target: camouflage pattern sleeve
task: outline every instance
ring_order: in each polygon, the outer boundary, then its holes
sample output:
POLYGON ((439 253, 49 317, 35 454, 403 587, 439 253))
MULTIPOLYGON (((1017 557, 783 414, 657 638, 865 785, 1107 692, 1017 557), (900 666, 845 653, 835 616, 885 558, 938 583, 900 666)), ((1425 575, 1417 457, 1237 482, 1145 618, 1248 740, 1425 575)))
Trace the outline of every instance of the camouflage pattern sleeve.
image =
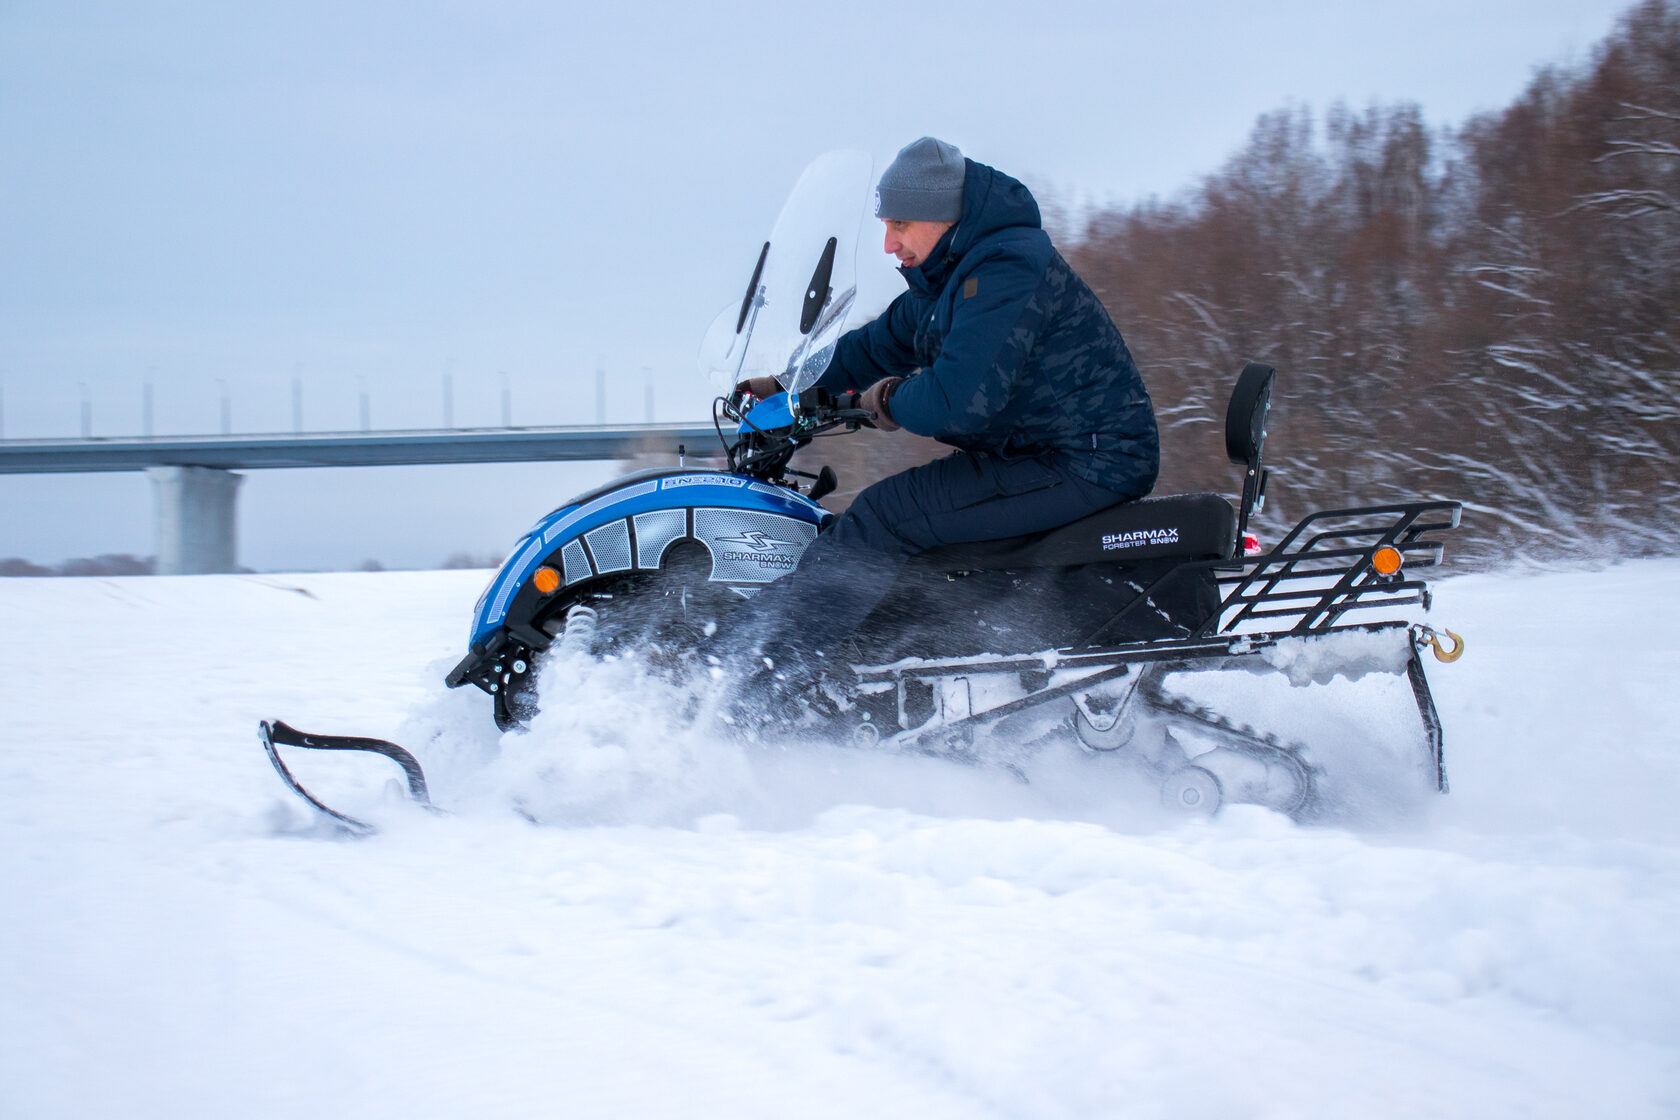
POLYGON ((913 433, 959 443, 1007 435, 1007 407, 1018 388, 1019 376, 1033 352, 1052 309, 1044 285, 1044 266, 1027 253, 996 251, 965 270, 966 280, 952 300, 930 307, 918 329, 937 341, 937 354, 921 373, 902 384, 892 398, 894 420, 913 433), (948 325, 937 321, 944 315, 949 317, 948 325))

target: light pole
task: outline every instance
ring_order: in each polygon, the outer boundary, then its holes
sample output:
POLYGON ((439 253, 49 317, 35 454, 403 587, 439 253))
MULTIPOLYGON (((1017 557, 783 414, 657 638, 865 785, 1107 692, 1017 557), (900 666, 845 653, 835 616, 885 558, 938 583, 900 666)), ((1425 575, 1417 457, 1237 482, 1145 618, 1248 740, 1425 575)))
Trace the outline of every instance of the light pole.
POLYGON ((443 376, 443 426, 445 430, 453 429, 454 425, 453 412, 453 369, 457 360, 452 356, 447 359, 446 366, 443 376))

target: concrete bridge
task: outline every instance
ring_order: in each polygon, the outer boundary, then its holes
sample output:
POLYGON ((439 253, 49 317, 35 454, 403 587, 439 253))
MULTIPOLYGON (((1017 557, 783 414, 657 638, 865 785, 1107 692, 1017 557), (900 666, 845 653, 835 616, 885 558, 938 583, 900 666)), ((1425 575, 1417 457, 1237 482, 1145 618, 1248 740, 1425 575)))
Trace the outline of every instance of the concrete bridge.
POLYGON ((585 460, 631 458, 643 454, 716 453, 717 435, 711 423, 695 423, 334 433, 24 440, 0 440, 0 474, 145 471, 153 484, 156 569, 159 574, 189 574, 234 571, 236 561, 236 509, 241 470, 285 468, 585 460))

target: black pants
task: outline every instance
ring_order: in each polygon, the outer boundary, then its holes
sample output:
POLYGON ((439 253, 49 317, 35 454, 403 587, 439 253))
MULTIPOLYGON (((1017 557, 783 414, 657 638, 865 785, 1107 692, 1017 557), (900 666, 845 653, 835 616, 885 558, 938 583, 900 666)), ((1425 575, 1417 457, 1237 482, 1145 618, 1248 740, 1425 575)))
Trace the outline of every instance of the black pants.
POLYGON ((989 453, 957 452, 942 459, 895 474, 865 489, 805 552, 795 570, 758 593, 730 618, 718 647, 727 655, 769 656, 778 661, 809 662, 852 633, 891 588, 907 558, 940 546, 1004 538, 1051 529, 1142 494, 1116 492, 1096 485, 1055 464, 1049 457, 1007 460, 989 453))

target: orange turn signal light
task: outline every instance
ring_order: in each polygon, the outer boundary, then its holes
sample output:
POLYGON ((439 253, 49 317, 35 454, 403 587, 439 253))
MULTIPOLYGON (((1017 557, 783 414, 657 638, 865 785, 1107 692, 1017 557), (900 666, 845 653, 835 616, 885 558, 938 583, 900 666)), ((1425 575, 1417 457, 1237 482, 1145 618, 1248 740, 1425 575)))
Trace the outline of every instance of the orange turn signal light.
POLYGON ((1387 576, 1395 575, 1401 569, 1403 558, 1399 550, 1392 546, 1385 545, 1375 550, 1371 559, 1372 566, 1380 575, 1387 576))
POLYGON ((546 595, 551 594, 561 586, 561 579, 559 573, 553 568, 545 566, 537 569, 531 577, 532 584, 539 593, 546 595))

